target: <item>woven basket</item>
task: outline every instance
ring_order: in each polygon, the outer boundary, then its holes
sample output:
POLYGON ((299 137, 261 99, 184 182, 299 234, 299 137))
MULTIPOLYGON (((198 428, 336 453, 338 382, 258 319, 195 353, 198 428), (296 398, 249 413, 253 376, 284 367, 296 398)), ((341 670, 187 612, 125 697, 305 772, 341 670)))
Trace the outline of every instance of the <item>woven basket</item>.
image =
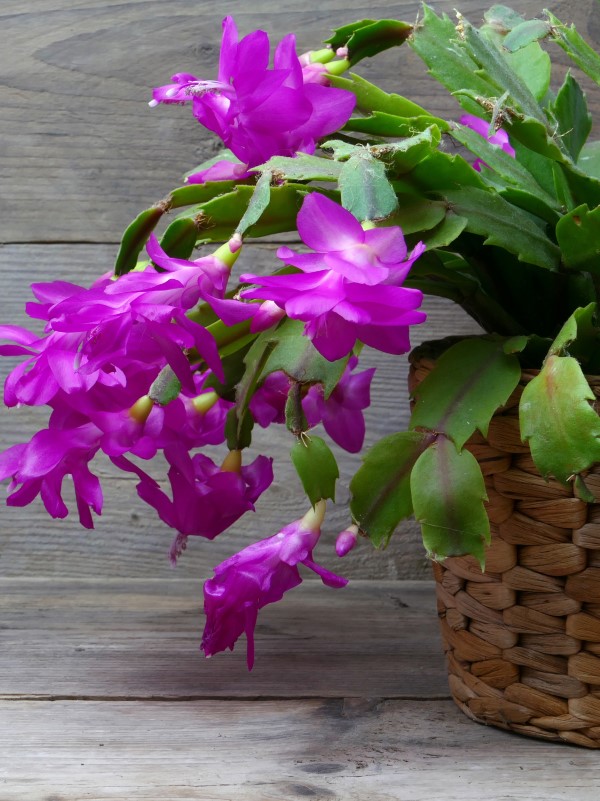
MULTIPOLYGON (((523 372, 521 382, 505 406, 492 418, 487 439, 476 433, 467 445, 482 467, 489 499, 487 506, 493 538, 486 557, 486 571, 483 575, 475 558, 454 556, 434 565, 441 631, 448 662, 450 688, 456 704, 473 720, 530 736, 595 748, 600 748, 600 504, 587 504, 558 482, 543 480, 519 436, 518 403, 523 388, 536 372, 523 372)), ((410 389, 424 379, 436 362, 421 348, 411 355, 410 389)), ((600 465, 587 475, 586 484, 600 498, 600 465)), ((596 396, 600 398, 600 377, 587 377, 596 396)))

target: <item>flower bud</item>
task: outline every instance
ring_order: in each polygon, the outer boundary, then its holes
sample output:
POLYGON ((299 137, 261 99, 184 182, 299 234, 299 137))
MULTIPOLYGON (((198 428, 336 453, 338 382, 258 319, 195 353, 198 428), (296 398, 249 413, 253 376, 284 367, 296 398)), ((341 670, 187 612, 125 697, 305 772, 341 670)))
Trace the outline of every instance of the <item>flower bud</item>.
POLYGON ((216 392, 212 391, 201 394, 192 399, 192 404, 196 412, 200 414, 205 414, 219 401, 219 396, 216 392))
POLYGON ((329 74, 334 75, 341 75, 349 69, 351 65, 348 59, 345 58, 340 60, 330 62, 326 66, 326 70, 329 74))
POLYGON ((145 423, 153 408, 154 402, 148 395, 144 395, 137 400, 129 409, 129 414, 132 419, 139 423, 145 423))
POLYGON ((358 528, 356 525, 352 525, 347 529, 338 534, 335 545, 335 549, 338 557, 343 557, 349 553, 355 546, 357 542, 358 532, 358 528))
POLYGON ((241 236, 238 234, 234 234, 232 238, 227 242, 219 247, 213 254, 214 257, 226 265, 231 269, 235 263, 239 255, 241 248, 241 236))
POLYGON ((220 468, 222 472, 240 473, 242 465, 242 455, 241 450, 230 450, 228 454, 225 458, 220 468))
POLYGON ((277 324, 285 315, 285 311, 282 309, 273 301, 268 300, 263 302, 257 312, 252 319, 251 328, 252 333, 260 332, 268 329, 277 324))
POLYGON ((322 499, 315 504, 315 507, 310 509, 304 516, 301 521, 301 528, 311 531, 319 531, 324 519, 326 510, 326 500, 322 499))

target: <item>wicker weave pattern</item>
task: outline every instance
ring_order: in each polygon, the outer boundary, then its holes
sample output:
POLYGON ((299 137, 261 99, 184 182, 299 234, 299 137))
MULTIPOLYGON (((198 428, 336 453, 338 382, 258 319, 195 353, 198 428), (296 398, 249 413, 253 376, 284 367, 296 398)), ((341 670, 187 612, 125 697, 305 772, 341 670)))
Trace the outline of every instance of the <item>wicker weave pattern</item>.
MULTIPOLYGON (((472 557, 449 558, 442 564, 434 564, 441 630, 448 663, 450 688, 457 705, 473 720, 528 735, 593 748, 600 748, 600 504, 586 504, 558 482, 542 479, 519 435, 518 404, 522 388, 535 374, 524 372, 520 385, 491 423, 487 439, 476 433, 467 445, 483 468, 489 500, 487 508, 492 530, 492 543, 487 553, 485 575, 472 557)), ((414 388, 435 365, 431 358, 415 356, 412 360, 410 383, 414 388)), ((600 498, 600 465, 585 478, 590 489, 600 498)), ((589 380, 596 397, 600 397, 600 377, 589 380)))

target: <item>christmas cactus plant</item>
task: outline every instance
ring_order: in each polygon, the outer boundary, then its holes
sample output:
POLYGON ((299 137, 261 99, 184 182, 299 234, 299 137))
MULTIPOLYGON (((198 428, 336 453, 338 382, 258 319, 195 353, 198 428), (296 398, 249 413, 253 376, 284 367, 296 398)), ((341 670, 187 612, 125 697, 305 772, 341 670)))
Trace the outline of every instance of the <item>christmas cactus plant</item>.
POLYGON ((541 474, 573 486, 583 500, 593 500, 584 475, 600 458, 600 423, 585 374, 600 374, 598 294, 600 283, 600 142, 588 141, 592 123, 583 89, 570 71, 554 86, 546 42, 557 44, 592 82, 600 83, 600 58, 574 29, 547 12, 530 21, 497 4, 479 29, 458 14, 455 21, 424 6, 417 23, 365 19, 337 29, 323 48, 298 56, 291 33, 271 52, 267 34, 258 30, 240 39, 233 20, 226 17, 216 78, 179 73, 154 92, 150 106, 183 105, 225 145, 222 154, 190 171, 181 185, 137 216, 124 233, 115 268, 87 288, 60 281, 32 286, 36 300, 26 308, 39 330, 0 325, 0 354, 24 357, 5 382, 5 405, 46 405, 51 409, 48 426, 0 455, 0 479, 10 479, 8 504, 23 507, 39 495, 50 516, 65 517, 68 511, 60 493, 64 477, 71 476, 80 520, 88 529, 102 509, 102 488, 89 463, 102 451, 119 468, 137 477, 137 493, 175 533, 169 556, 175 563, 191 537, 216 538, 253 507, 274 479, 270 454, 247 456, 249 445, 261 446, 261 428, 284 423, 291 433, 290 455, 307 498, 307 514, 219 564, 204 586, 206 622, 202 646, 207 657, 229 647, 245 632, 250 667, 253 661, 253 634, 258 611, 301 582, 301 564, 335 589, 348 583, 314 561, 328 499, 333 499, 339 467, 323 433, 347 451, 360 452, 373 369, 368 367, 369 348, 400 356, 410 350, 410 326, 428 324, 420 307, 424 293, 450 298, 474 317, 486 333, 441 348, 435 369, 416 389, 410 427, 376 442, 352 480, 347 529, 339 534, 335 549, 341 558, 363 537, 384 547, 402 520, 412 515, 421 523, 426 550, 434 560, 468 552, 483 562, 490 533, 482 471, 465 444, 477 429, 485 435, 493 413, 507 401, 525 368, 539 371, 523 392, 520 407, 521 433, 541 474), (360 61, 399 44, 410 47, 464 110, 453 120, 440 119, 409 98, 385 92, 353 71, 360 61), (246 241, 282 232, 297 232, 299 244, 282 247, 260 275, 244 267, 246 241), (151 461, 160 451, 169 470, 161 479, 151 461), (216 462, 203 448, 226 446, 216 462))

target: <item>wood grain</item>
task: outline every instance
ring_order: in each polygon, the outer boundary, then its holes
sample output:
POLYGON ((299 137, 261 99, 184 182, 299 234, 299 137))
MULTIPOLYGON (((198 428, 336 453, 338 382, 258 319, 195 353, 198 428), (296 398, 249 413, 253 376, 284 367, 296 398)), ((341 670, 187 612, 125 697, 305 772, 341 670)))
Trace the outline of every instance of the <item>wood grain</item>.
MULTIPOLYGON (((173 533, 137 498, 133 477, 118 472, 106 459, 98 468, 105 490, 105 510, 94 532, 83 531, 74 515, 64 520, 50 520, 39 500, 22 509, 0 506, 0 575, 41 575, 82 576, 99 574, 117 576, 168 576, 171 571, 166 555, 173 533)), ((190 544, 177 570, 179 576, 207 576, 212 566, 252 541, 276 532, 282 525, 304 514, 305 501, 288 455, 292 439, 284 427, 272 427, 265 432, 259 429, 256 435, 257 449, 276 458, 277 480, 259 502, 257 514, 248 514, 225 535, 210 543, 196 539, 190 544)), ((53 278, 83 283, 106 271, 114 256, 115 246, 53 245, 0 247, 0 295, 3 299, 3 323, 28 325, 23 308, 31 298, 29 283, 53 278)), ((367 446, 388 433, 406 428, 408 420, 407 361, 366 349, 361 360, 365 366, 377 366, 372 392, 372 406, 367 412, 367 446)), ((376 551, 366 541, 344 560, 343 569, 352 577, 413 578, 429 576, 429 569, 417 526, 408 523, 386 552, 376 551)), ((413 343, 454 333, 474 333, 479 330, 475 322, 443 299, 427 298, 428 323, 414 331, 413 343)), ((46 426, 47 417, 44 410, 27 408, 4 410, 0 408, 0 450, 18 442, 29 440, 36 429, 46 426)), ((323 551, 330 550, 334 536, 347 525, 348 484, 361 459, 336 449, 342 474, 336 505, 328 516, 323 551)), ((260 271, 275 261, 274 246, 254 246, 245 250, 239 270, 260 271)), ((6 358, 0 360, 0 382, 18 360, 6 358)))
POLYGON ((198 648, 204 623, 201 581, 173 577, 169 580, 64 580, 0 579, 0 699, 39 699, 84 698, 93 700, 230 698, 359 697, 447 698, 449 694, 435 608, 435 594, 431 582, 352 581, 346 589, 337 591, 311 581, 288 593, 283 601, 262 609, 256 631, 256 666, 250 674, 246 668, 246 642, 242 639, 232 654, 228 652, 206 660, 198 648))
POLYGON ((342 593, 308 583, 291 592, 282 604, 262 610, 257 635, 257 668, 248 676, 241 650, 202 660, 196 650, 199 586, 192 581, 111 580, 64 581, 4 579, 0 585, 0 801, 114 801, 125 798, 135 801, 275 801, 311 798, 321 801, 481 801, 596 801, 600 770, 596 753, 523 738, 472 723, 449 700, 429 582, 355 582, 342 593))
POLYGON ((337 699, 321 700, 253 702, 56 702, 0 703, 3 724, 0 734, 0 801, 106 801, 126 798, 135 801, 233 801, 289 801, 310 798, 320 801, 428 801, 437 798, 447 801, 569 801, 596 801, 600 767, 595 753, 523 738, 478 725, 463 717, 451 702, 337 699))
MULTIPOLYGON (((219 144, 194 121, 188 109, 163 107, 151 110, 146 106, 153 86, 167 83, 174 72, 187 71, 205 78, 215 75, 222 15, 233 14, 243 34, 262 26, 277 40, 290 31, 297 31, 299 52, 319 45, 333 27, 361 18, 391 16, 414 22, 420 3, 415 0, 374 0, 329 0, 325 3, 298 4, 295 0, 263 0, 249 5, 245 0, 231 0, 225 5, 195 0, 171 0, 168 4, 146 0, 74 0, 39 0, 29 5, 13 0, 4 0, 0 12, 1 122, 0 195, 1 242, 116 242, 128 221, 175 186, 182 174, 217 151, 219 144)), ((405 46, 359 65, 360 73, 389 90, 396 90, 417 100, 435 114, 452 115, 458 110, 455 102, 428 77, 420 60, 405 46)), ((594 0, 551 0, 546 5, 566 21, 574 21, 591 41, 600 41, 600 8, 594 0)), ((464 0, 458 4, 465 15, 477 23, 492 1, 464 0)), ((512 7, 534 16, 544 5, 527 0, 513 0, 512 7)), ((456 0, 439 0, 434 8, 452 14, 456 0)))

